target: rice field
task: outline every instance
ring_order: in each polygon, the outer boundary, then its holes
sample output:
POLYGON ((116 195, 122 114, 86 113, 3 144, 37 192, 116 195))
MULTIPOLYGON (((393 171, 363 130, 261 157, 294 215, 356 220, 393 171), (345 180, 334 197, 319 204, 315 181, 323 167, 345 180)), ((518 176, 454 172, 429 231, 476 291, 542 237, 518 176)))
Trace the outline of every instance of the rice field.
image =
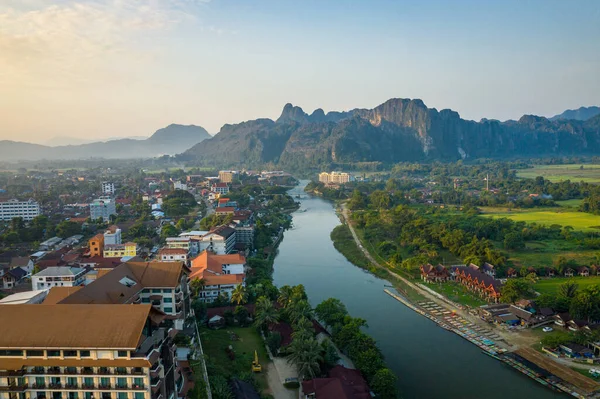
POLYGON ((570 278, 566 277, 559 277, 543 279, 538 280, 534 286, 534 289, 541 294, 546 293, 550 294, 554 294, 558 293, 559 287, 562 284, 568 281, 572 281, 578 284, 580 290, 586 287, 600 284, 600 276, 591 276, 589 277, 574 277, 570 278))
POLYGON ((562 226, 571 226, 574 230, 586 232, 596 231, 600 233, 600 215, 595 215, 562 208, 552 209, 554 208, 538 209, 513 209, 484 207, 482 216, 496 218, 508 218, 517 221, 523 221, 527 223, 535 223, 547 225, 551 225, 556 224, 562 226))
POLYGON ((542 176, 547 179, 553 182, 558 182, 568 180, 575 182, 600 183, 600 165, 592 164, 570 164, 568 165, 536 165, 532 168, 517 170, 517 176, 524 178, 534 178, 538 176, 542 176))

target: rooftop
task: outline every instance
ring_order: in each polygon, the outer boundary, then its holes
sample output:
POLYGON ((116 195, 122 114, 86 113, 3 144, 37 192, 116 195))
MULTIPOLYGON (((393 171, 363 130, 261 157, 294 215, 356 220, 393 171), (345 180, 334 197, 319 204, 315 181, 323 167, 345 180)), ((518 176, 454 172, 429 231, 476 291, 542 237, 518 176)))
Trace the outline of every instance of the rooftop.
POLYGON ((61 266, 55 266, 53 267, 48 267, 34 275, 34 277, 50 277, 71 276, 75 276, 79 274, 85 270, 81 268, 61 266))

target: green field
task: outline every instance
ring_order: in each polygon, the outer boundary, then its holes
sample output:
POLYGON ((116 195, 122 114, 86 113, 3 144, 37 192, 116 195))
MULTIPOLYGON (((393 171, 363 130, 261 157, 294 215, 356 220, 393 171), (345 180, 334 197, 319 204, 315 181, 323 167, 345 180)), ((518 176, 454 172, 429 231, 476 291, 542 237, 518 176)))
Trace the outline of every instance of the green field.
POLYGON ((270 361, 266 352, 265 346, 259 334, 255 328, 251 327, 244 328, 236 327, 227 327, 217 330, 213 330, 204 328, 200 330, 200 334, 205 354, 209 376, 214 375, 219 375, 229 378, 235 376, 239 377, 244 374, 251 373, 251 366, 255 350, 258 352, 259 360, 263 368, 263 372, 258 374, 254 374, 260 386, 263 391, 268 389, 268 385, 266 377, 266 369, 270 361), (225 349, 231 344, 235 353, 235 360, 230 360, 225 349), (240 338, 236 340, 231 340, 231 332, 240 338))
POLYGON ((579 286, 579 290, 588 286, 600 284, 600 276, 591 276, 589 277, 575 277, 571 278, 561 277, 542 279, 537 282, 533 288, 541 294, 545 293, 552 294, 557 293, 560 285, 567 281, 575 281, 579 286))
POLYGON ((454 302, 472 307, 478 307, 487 304, 487 302, 476 296, 466 289, 466 287, 454 282, 447 282, 445 283, 423 283, 429 288, 439 293, 454 302))
POLYGON ((600 183, 600 165, 586 164, 573 164, 569 165, 536 165, 532 168, 526 169, 517 169, 517 177, 528 178, 534 178, 538 176, 542 176, 547 179, 553 182, 557 182, 567 180, 574 182, 600 183))
POLYGON ((527 223, 535 223, 547 225, 557 224, 563 226, 570 226, 579 231, 589 232, 590 231, 598 231, 600 228, 600 216, 591 214, 558 208, 558 209, 549 208, 541 209, 514 209, 500 208, 482 207, 484 217, 502 218, 505 217, 517 221, 523 221, 527 223))
POLYGON ((562 207, 571 208, 578 208, 584 200, 580 199, 570 199, 568 200, 562 200, 556 201, 554 202, 562 207))

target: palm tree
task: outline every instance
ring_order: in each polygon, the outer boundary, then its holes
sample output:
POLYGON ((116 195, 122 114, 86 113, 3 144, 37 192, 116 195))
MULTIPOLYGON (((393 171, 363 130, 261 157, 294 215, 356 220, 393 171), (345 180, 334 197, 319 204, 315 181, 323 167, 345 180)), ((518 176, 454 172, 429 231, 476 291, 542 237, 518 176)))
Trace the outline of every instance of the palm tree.
POLYGON ((280 305, 281 305, 283 309, 287 309, 287 308, 291 302, 291 299, 293 295, 292 289, 290 286, 286 285, 280 288, 280 294, 277 300, 280 305))
POLYGON ((191 281, 189 286, 191 291, 193 295, 193 297, 197 297, 199 294, 204 288, 206 284, 206 282, 204 278, 198 279, 200 278, 196 278, 191 281))
POLYGON ((305 299, 297 302, 291 306, 288 310, 289 317, 292 324, 296 324, 301 318, 312 319, 312 309, 309 303, 305 299))
POLYGON ((294 331, 292 334, 292 338, 295 340, 299 339, 300 340, 306 340, 310 339, 314 337, 314 330, 313 323, 308 319, 303 317, 297 321, 297 322, 294 326, 294 331))
POLYGON ((313 338, 305 340, 294 339, 288 348, 289 354, 287 358, 288 362, 295 365, 298 371, 299 375, 306 379, 312 379, 319 373, 320 369, 319 362, 323 360, 321 354, 321 347, 317 340, 313 338))
POLYGON ((265 296, 260 296, 256 302, 255 321, 255 325, 258 327, 263 327, 270 324, 278 322, 279 315, 272 302, 265 296))
POLYGON ((240 285, 235 286, 237 287, 232 291, 231 298, 231 302, 240 305, 247 302, 248 295, 246 290, 244 286, 240 284, 240 285))

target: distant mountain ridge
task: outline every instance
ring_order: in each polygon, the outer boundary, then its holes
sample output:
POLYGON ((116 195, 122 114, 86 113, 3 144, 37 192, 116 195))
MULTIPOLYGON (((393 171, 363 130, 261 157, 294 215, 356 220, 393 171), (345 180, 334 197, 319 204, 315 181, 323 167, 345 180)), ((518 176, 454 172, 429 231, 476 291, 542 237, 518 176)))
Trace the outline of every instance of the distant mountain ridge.
POLYGON ((581 107, 577 109, 573 110, 567 110, 560 114, 550 118, 549 119, 553 121, 558 120, 562 120, 567 119, 584 121, 592 118, 600 114, 600 107, 596 106, 591 106, 589 107, 581 107))
POLYGON ((553 121, 536 115, 525 115, 517 121, 482 120, 477 122, 462 119, 457 112, 447 109, 439 111, 428 107, 419 99, 396 99, 387 101, 372 109, 355 109, 350 111, 325 113, 319 108, 310 115, 297 106, 286 103, 278 120, 260 119, 225 126, 213 138, 201 142, 179 156, 181 160, 216 166, 231 167, 252 167, 267 163, 291 170, 308 165, 314 166, 341 163, 381 161, 389 163, 404 161, 473 159, 488 157, 541 156, 597 154, 600 149, 600 114, 585 121, 557 119, 553 121))
POLYGON ((198 143, 212 136, 201 126, 172 124, 164 128, 158 130, 150 137, 140 140, 128 138, 82 144, 55 146, 51 146, 5 140, 0 142, 0 159, 9 161, 28 160, 41 160, 101 158, 112 159, 147 158, 165 155, 172 155, 183 152, 198 143))

